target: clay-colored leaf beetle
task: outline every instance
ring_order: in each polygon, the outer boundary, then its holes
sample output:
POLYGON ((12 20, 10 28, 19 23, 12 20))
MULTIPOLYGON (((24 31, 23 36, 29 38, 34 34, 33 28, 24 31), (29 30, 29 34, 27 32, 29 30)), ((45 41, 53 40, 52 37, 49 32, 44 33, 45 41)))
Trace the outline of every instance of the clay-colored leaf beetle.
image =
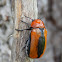
MULTIPOLYGON (((46 48, 47 38, 47 31, 44 24, 42 20, 38 19, 36 19, 32 21, 31 26, 30 28, 21 30, 17 29, 15 30, 20 31, 27 30, 31 30, 30 36, 27 42, 26 47, 26 55, 27 53, 28 57, 33 58, 38 58, 42 57, 44 53, 46 48)), ((28 17, 27 16, 27 18, 28 18, 28 17)))

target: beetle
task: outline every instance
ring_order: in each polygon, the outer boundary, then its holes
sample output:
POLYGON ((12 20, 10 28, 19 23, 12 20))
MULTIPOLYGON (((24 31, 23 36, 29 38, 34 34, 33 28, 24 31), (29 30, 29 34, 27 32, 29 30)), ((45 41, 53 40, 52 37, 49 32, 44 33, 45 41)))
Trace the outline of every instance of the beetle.
MULTIPOLYGON (((47 31, 43 22, 41 19, 34 19, 33 21, 32 19, 31 27, 27 29, 19 30, 20 29, 16 29, 14 30, 20 31, 27 30, 31 30, 30 36, 28 40, 27 39, 26 48, 26 52, 27 56, 34 59, 34 58, 38 58, 42 57, 44 53, 46 48, 47 38, 47 31)), ((28 16, 27 18, 29 18, 28 16)), ((22 22, 23 22, 23 21, 22 20, 22 22)))

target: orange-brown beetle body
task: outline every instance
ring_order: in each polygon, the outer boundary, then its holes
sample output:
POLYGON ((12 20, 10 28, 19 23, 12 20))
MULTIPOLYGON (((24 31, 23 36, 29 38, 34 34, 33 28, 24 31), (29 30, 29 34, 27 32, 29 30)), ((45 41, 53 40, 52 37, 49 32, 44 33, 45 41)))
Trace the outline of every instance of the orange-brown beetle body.
POLYGON ((40 20, 40 19, 37 19, 33 20, 31 24, 31 28, 34 28, 30 30, 32 31, 31 32, 29 40, 27 41, 26 48, 26 54, 31 58, 38 58, 42 57, 43 53, 44 54, 46 46, 47 40, 47 31, 44 25, 43 21, 40 20))

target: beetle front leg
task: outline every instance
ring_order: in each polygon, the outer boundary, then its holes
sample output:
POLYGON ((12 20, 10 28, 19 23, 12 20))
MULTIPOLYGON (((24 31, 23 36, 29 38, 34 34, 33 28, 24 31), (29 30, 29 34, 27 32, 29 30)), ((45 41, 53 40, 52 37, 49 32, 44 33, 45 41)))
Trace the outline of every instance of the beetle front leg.
POLYGON ((18 29, 14 29, 17 31, 21 31, 28 30, 32 30, 34 28, 30 27, 26 29, 20 29, 22 30, 18 29))
POLYGON ((29 25, 29 24, 21 20, 21 22, 25 23, 25 24, 29 25))

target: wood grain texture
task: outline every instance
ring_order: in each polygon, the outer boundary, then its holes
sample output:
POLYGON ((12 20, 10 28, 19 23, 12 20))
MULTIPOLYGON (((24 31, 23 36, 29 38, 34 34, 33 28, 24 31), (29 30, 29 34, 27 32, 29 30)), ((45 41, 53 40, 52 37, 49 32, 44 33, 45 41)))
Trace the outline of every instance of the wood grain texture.
POLYGON ((25 53, 25 49, 22 48, 25 46, 25 43, 29 36, 29 31, 25 31, 19 32, 15 31, 15 27, 17 29, 23 29, 28 28, 27 24, 26 24, 20 21, 23 20, 25 22, 27 22, 30 26, 30 23, 33 21, 31 20, 30 19, 25 17, 26 15, 27 16, 33 19, 37 19, 37 11, 38 13, 37 8, 37 0, 12 0, 12 15, 14 23, 14 37, 13 35, 14 39, 12 47, 12 62, 33 62, 34 60, 27 57, 25 53), (25 15, 25 16, 24 16, 24 15, 25 15))

